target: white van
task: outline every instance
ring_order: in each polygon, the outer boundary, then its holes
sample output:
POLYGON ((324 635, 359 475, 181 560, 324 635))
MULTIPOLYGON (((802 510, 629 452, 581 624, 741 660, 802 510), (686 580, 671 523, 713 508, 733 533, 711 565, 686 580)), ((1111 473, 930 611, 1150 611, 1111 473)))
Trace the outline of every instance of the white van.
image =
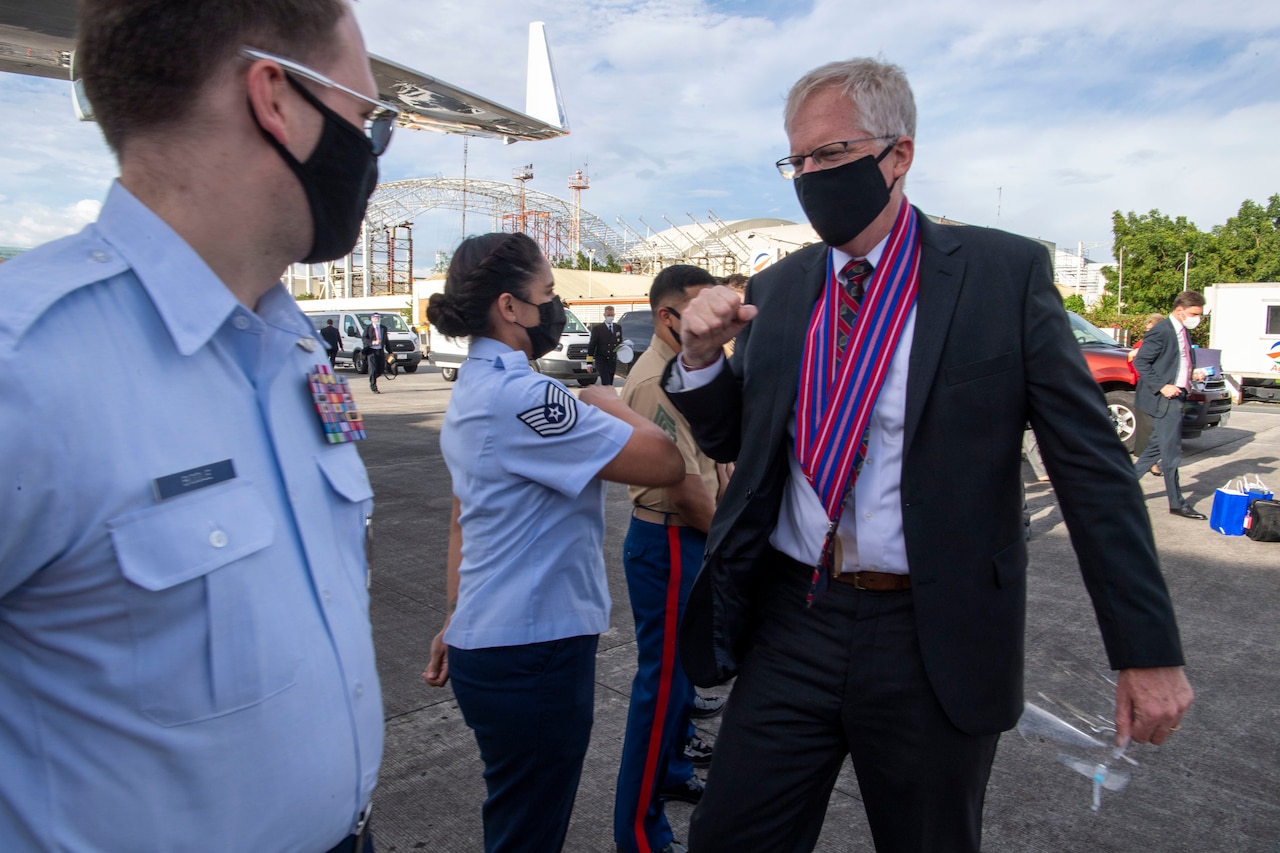
MULTIPOLYGON (((566 309, 566 326, 555 348, 544 356, 531 363, 535 370, 568 384, 576 380, 580 386, 585 387, 594 383, 596 378, 587 360, 587 348, 589 341, 589 332, 572 312, 566 309)), ((427 356, 431 364, 440 368, 442 377, 449 382, 457 379, 457 367, 467 358, 469 338, 451 340, 432 325, 430 332, 427 356)))
POLYGON ((423 358, 414 333, 397 312, 375 312, 371 310, 342 310, 338 311, 303 311, 311 320, 317 332, 331 319, 340 332, 342 343, 335 363, 350 366, 363 375, 368 372, 367 360, 362 353, 363 347, 362 335, 373 313, 381 313, 382 322, 388 329, 387 354, 395 358, 401 369, 408 373, 415 372, 423 358))

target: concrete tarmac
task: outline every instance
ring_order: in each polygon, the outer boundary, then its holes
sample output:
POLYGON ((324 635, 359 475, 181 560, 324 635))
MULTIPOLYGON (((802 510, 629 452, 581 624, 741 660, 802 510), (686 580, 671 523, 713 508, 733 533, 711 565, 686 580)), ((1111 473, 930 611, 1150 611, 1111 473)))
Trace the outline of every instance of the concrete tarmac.
MULTIPOLYGON (((1136 745, 1127 753, 1139 762, 1125 791, 1104 793, 1100 812, 1090 811, 1091 783, 1055 760, 1072 747, 1012 732, 1002 736, 986 800, 984 849, 990 853, 1109 853, 1280 853, 1280 544, 1219 535, 1205 523, 1169 516, 1161 478, 1147 476, 1142 481, 1167 581, 1175 602, 1197 701, 1180 730, 1164 747, 1136 745)), ((386 714, 386 749, 375 804, 374 828, 378 851, 482 851, 483 766, 449 688, 430 688, 421 680, 430 642, 444 618, 445 559, 452 490, 437 439, 452 387, 425 363, 416 374, 380 381, 381 395, 370 394, 365 377, 349 374, 357 401, 365 414, 370 438, 359 445, 376 494, 372 614, 386 714)), ((1036 482, 1026 467, 1027 495, 1033 518, 1028 593, 1027 698, 1068 717, 1058 700, 1087 711, 1111 713, 1106 684, 1069 675, 1062 661, 1106 671, 1105 655, 1052 486, 1036 482)), ((610 485, 607 502, 606 563, 614 604, 610 630, 599 639, 594 729, 565 850, 574 853, 611 852, 614 786, 635 663, 634 633, 620 557, 630 511, 623 486, 610 485)), ((1184 442, 1183 486, 1189 500, 1208 516, 1215 489, 1242 474, 1256 474, 1280 493, 1280 405, 1252 404, 1235 409, 1229 425, 1184 442)), ((847 762, 830 802, 818 851, 873 851, 856 780, 847 762)), ((691 805, 670 802, 666 807, 679 840, 685 840, 691 805)), ((718 720, 700 726, 703 739, 714 740, 718 720)))

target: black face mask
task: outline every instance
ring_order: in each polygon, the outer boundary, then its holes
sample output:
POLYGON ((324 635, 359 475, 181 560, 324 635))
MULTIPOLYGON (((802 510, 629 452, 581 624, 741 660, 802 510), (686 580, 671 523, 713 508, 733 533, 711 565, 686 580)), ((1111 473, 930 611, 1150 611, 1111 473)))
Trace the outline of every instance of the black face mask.
POLYGON ((324 124, 320 140, 305 163, 301 162, 270 134, 263 130, 264 135, 294 172, 305 192, 313 223, 313 242, 308 255, 300 261, 309 264, 337 259, 347 254, 355 244, 371 196, 377 183, 378 174, 377 159, 371 142, 362 130, 337 114, 291 77, 287 77, 290 84, 322 114, 324 124))
MULTIPOLYGON (((559 297, 555 296, 549 301, 535 305, 539 311, 539 325, 530 327, 522 326, 527 332, 532 349, 531 358, 536 359, 553 350, 558 343, 567 322, 564 306, 559 297)), ((527 304, 535 304, 518 297, 514 297, 527 304)))
MULTIPOLYGON (((682 349, 682 342, 680 332, 673 326, 668 327, 668 328, 678 346, 682 349)), ((667 311, 677 319, 682 319, 680 313, 675 309, 668 306, 667 311)))
POLYGON ((797 197, 810 223, 825 244, 835 247, 843 246, 861 234, 880 214, 890 202, 890 187, 886 186, 878 165, 896 145, 896 140, 877 156, 869 155, 833 168, 812 171, 797 175, 794 180, 797 197))

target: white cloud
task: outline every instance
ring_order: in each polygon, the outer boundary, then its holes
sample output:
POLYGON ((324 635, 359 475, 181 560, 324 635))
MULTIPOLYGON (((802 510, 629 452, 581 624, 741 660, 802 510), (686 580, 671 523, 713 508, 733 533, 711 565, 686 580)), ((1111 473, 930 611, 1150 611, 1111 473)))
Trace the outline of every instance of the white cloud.
POLYGON ((12 203, 0 202, 0 244, 13 247, 28 248, 77 232, 97 218, 102 202, 95 199, 84 199, 58 209, 36 202, 19 200, 12 203))

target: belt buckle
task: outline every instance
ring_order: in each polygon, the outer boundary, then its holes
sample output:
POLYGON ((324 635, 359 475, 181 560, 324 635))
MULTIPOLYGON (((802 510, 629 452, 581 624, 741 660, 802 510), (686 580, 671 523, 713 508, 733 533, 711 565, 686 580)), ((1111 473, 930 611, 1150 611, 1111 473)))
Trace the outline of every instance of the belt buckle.
POLYGON ((849 573, 852 579, 852 584, 855 589, 866 591, 868 588, 864 586, 862 582, 861 573, 857 572, 849 573))
POLYGON ((372 809, 372 800, 364 808, 353 831, 355 838, 355 853, 362 853, 363 849, 363 843, 368 833, 370 820, 372 809))

